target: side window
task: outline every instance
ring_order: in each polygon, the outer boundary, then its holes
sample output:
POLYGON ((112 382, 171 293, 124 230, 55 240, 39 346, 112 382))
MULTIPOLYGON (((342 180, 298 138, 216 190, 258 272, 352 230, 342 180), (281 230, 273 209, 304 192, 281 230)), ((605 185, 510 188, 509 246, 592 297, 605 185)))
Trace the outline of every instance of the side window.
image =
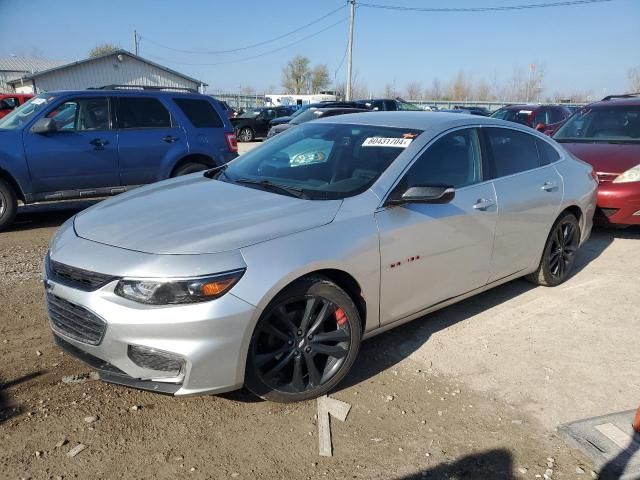
POLYGON ((488 141, 488 145, 493 159, 493 177, 501 177, 537 168, 540 164, 534 136, 526 133, 514 130, 498 128, 485 128, 488 141))
POLYGON ((76 131, 109 130, 109 106, 107 97, 99 98, 86 98, 67 101, 57 107, 52 111, 47 114, 46 118, 52 118, 56 123, 57 129, 61 131, 76 131))
POLYGON ((538 149, 538 153, 540 158, 540 162, 545 165, 559 161, 560 157, 559 153, 548 143, 542 140, 536 138, 536 144, 538 149))
POLYGON ((192 124, 196 128, 219 128, 223 127, 223 122, 209 101, 186 98, 174 98, 174 101, 192 124))
POLYGON ((458 188, 473 184, 482 181, 482 158, 479 137, 476 129, 465 129, 450 133, 439 139, 422 154, 411 167, 407 173, 405 179, 407 187, 416 186, 431 186, 440 185, 458 188))
POLYGON ((136 97, 120 97, 118 100, 117 115, 117 124, 119 129, 146 128, 171 128, 171 118, 169 112, 160 101, 154 98, 136 97))
POLYGON ((380 111, 384 110, 384 104, 382 100, 377 100, 372 103, 372 107, 370 107, 374 110, 378 110, 380 111))
POLYGON ((542 123, 546 125, 550 123, 551 123, 549 117, 549 109, 545 108, 541 108, 536 114, 534 118, 532 123, 534 127, 539 124, 542 123))
POLYGON ((9 97, 7 98, 2 99, 4 100, 0 100, 0 109, 15 109, 19 104, 18 99, 14 97, 9 97))
POLYGON ((555 109, 551 109, 550 122, 551 123, 555 123, 563 121, 563 120, 569 116, 568 111, 566 114, 563 109, 557 108, 553 108, 555 109))

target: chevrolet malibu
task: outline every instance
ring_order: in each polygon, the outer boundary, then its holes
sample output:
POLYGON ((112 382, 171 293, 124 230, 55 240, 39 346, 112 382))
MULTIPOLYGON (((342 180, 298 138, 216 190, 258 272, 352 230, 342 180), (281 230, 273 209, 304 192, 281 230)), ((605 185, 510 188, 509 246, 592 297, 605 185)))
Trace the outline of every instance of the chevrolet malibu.
POLYGON ((550 138, 517 124, 469 115, 417 112, 353 113, 310 122, 286 132, 224 166, 140 188, 84 210, 61 227, 52 241, 45 262, 46 303, 54 338, 62 348, 95 367, 104 381, 175 395, 218 393, 245 387, 264 399, 281 402, 306 400, 333 390, 352 367, 362 340, 523 275, 539 285, 555 286, 569 278, 578 247, 590 236, 597 184, 590 166, 572 156, 550 138))

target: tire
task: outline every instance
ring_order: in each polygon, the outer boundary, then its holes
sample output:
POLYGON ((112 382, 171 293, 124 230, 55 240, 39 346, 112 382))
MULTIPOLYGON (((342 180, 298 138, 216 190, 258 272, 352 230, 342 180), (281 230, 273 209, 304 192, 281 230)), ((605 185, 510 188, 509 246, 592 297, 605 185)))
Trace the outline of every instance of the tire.
POLYGON ((245 386, 254 394, 266 400, 283 403, 309 400, 325 394, 335 387, 350 370, 358 353, 362 332, 360 315, 353 301, 345 291, 325 277, 310 276, 301 279, 278 294, 268 306, 259 320, 253 333, 248 353, 245 376, 245 386))
POLYGON ((567 280, 572 270, 575 263, 575 256, 580 240, 580 230, 579 223, 575 216, 571 213, 565 212, 555 222, 548 237, 542 256, 540 263, 536 271, 526 276, 526 279, 536 284, 544 286, 555 286, 560 284, 567 280))
POLYGON ((248 127, 244 127, 239 130, 237 137, 238 141, 243 142, 250 142, 254 140, 255 139, 255 135, 252 129, 248 127))
POLYGON ((210 167, 202 163, 196 162, 189 162, 182 165, 176 169, 172 176, 176 177, 200 171, 206 170, 210 167))
POLYGON ((13 223, 17 210, 17 198, 16 193, 12 187, 4 180, 0 178, 0 231, 4 230, 13 223))

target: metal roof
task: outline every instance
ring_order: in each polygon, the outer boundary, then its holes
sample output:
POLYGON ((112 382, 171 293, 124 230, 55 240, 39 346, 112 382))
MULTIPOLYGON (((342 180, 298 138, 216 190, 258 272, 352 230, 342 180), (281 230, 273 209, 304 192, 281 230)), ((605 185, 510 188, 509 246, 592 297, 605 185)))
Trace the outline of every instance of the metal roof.
POLYGON ((35 58, 15 57, 11 56, 9 57, 0 57, 0 71, 23 72, 31 73, 51 69, 67 63, 67 61, 53 60, 35 58))
MULTIPOLYGON (((122 49, 121 49, 98 56, 76 61, 77 62, 68 63, 51 67, 46 70, 42 70, 30 75, 25 75, 22 79, 34 79, 55 71, 57 71, 73 67, 77 65, 93 62, 106 57, 118 55, 124 55, 168 72, 188 80, 192 82, 202 84, 206 86, 209 86, 202 81, 171 69, 165 66, 161 65, 122 49)), ((16 79, 7 83, 17 83, 16 79)))

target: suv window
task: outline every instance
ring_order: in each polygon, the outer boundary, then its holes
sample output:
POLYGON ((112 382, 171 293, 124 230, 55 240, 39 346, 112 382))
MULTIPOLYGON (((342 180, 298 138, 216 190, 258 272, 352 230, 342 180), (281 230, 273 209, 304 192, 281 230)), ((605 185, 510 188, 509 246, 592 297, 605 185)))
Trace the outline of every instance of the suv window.
POLYGON ((550 112, 550 123, 555 123, 563 121, 563 120, 569 116, 568 111, 567 113, 564 109, 558 108, 553 108, 550 112))
POLYGON ((545 108, 542 108, 536 113, 532 123, 533 127, 541 123, 546 125, 553 122, 550 121, 550 113, 549 109, 545 108))
POLYGON ((540 163, 534 136, 519 131, 499 128, 487 128, 485 129, 493 161, 494 177, 501 177, 533 169, 539 167, 540 163))
POLYGON ((154 98, 138 97, 120 97, 118 100, 117 115, 117 124, 119 129, 144 128, 167 128, 171 127, 171 118, 169 112, 160 101, 154 98))
POLYGON ((211 103, 206 100, 183 98, 174 98, 174 101, 196 129, 197 128, 219 128, 223 127, 223 123, 221 119, 211 103))
POLYGON ((410 168, 405 178, 407 188, 413 186, 432 186, 436 185, 451 186, 459 188, 482 181, 482 158, 479 137, 476 129, 470 128, 449 133, 438 140, 423 153, 410 168))
POLYGON ((538 152, 540 159, 540 164, 545 165, 555 162, 560 159, 559 153, 548 143, 537 138, 535 139, 538 150, 538 152))
POLYGON ((70 100, 63 103, 47 114, 45 118, 52 118, 56 123, 57 129, 61 131, 74 131, 105 130, 109 130, 109 106, 107 97, 99 98, 86 98, 70 100))

